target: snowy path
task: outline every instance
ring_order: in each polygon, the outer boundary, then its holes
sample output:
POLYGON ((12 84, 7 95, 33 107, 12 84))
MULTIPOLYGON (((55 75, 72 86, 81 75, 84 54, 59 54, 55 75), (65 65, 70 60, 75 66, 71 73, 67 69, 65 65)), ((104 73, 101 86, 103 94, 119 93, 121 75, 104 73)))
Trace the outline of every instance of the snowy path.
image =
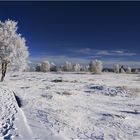
POLYGON ((23 138, 33 138, 33 135, 29 126, 26 120, 26 118, 22 110, 19 108, 13 92, 7 88, 2 86, 0 86, 0 138, 2 138, 8 140, 23 138))
POLYGON ((12 92, 12 91, 9 90, 4 87, 0 87, 0 136, 5 139, 12 139, 12 136, 15 135, 15 136, 18 135, 16 129, 16 128, 13 122, 14 122, 15 118, 16 113, 17 115, 18 108, 17 104, 15 100, 15 98, 12 92))
POLYGON ((29 139, 47 138, 48 139, 63 139, 62 137, 55 135, 54 137, 54 135, 50 129, 50 128, 47 129, 40 124, 41 123, 33 122, 32 125, 30 120, 30 125, 23 110, 20 108, 19 107, 13 91, 9 90, 8 88, 4 86, 0 86, 0 140, 2 139, 6 140, 29 139))

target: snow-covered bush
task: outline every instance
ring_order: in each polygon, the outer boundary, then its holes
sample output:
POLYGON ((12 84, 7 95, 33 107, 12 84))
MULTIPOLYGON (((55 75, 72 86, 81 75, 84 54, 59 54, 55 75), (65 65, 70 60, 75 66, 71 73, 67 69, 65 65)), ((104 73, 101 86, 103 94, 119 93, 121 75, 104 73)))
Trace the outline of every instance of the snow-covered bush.
POLYGON ((73 70, 73 68, 71 62, 66 61, 63 67, 64 72, 65 71, 68 71, 69 72, 73 70))
POLYGON ((49 72, 50 70, 50 65, 49 61, 43 61, 41 64, 41 72, 49 72))
POLYGON ((101 74, 102 73, 103 65, 102 67, 102 62, 99 60, 94 60, 96 61, 91 61, 89 65, 89 69, 91 73, 92 72, 96 74, 101 74))
POLYGON ((73 66, 73 71, 78 72, 80 72, 81 67, 80 64, 76 64, 74 65, 73 66))
POLYGON ((0 54, 1 70, 2 74, 1 79, 1 81, 3 81, 7 70, 9 68, 11 70, 25 70, 27 68, 28 56, 28 50, 27 48, 25 39, 19 34, 17 32, 17 22, 11 20, 7 20, 4 22, 0 22, 0 54))
POLYGON ((114 68, 114 72, 117 73, 121 72, 120 71, 120 67, 118 63, 114 68))
POLYGON ((128 67, 126 71, 127 74, 131 74, 131 70, 132 72, 131 67, 128 67))

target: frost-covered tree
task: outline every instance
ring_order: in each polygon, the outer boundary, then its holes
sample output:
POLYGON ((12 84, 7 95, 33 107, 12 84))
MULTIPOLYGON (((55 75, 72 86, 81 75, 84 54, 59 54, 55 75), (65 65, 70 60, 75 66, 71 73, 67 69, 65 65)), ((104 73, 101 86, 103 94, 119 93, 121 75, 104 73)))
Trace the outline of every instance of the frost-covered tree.
POLYGON ((51 68, 49 61, 43 61, 41 64, 41 71, 44 72, 49 72, 50 70, 50 66, 51 68))
POLYGON ((134 73, 137 74, 139 74, 140 72, 138 69, 135 69, 134 73))
POLYGON ((117 73, 119 73, 120 69, 120 67, 118 63, 114 68, 114 72, 117 73))
POLYGON ((96 61, 91 61, 89 65, 89 69, 91 73, 92 72, 96 74, 101 74, 102 73, 103 65, 102 67, 102 62, 99 60, 94 60, 96 61))
POLYGON ((73 67, 73 71, 76 72, 80 72, 81 67, 80 64, 74 64, 73 67))
POLYGON ((126 73, 131 74, 132 72, 131 67, 128 67, 126 71, 126 73))
POLYGON ((1 81, 3 81, 7 70, 9 68, 11 70, 23 70, 27 68, 28 56, 28 50, 27 48, 25 39, 19 34, 17 32, 17 22, 11 20, 7 20, 4 22, 0 22, 0 53, 1 71, 2 75, 1 77, 1 81))
POLYGON ((85 65, 81 65, 80 67, 80 71, 87 72, 89 71, 89 65, 83 66, 85 65))
POLYGON ((19 35, 17 38, 16 43, 15 45, 16 49, 17 50, 13 51, 13 57, 11 58, 10 69, 15 71, 19 71, 26 70, 28 67, 27 63, 28 61, 28 57, 29 55, 28 50, 26 46, 26 42, 25 38, 24 38, 19 35), (18 60, 19 61, 15 61, 16 57, 18 60))
POLYGON ((66 61, 63 67, 64 72, 65 71, 69 71, 68 72, 72 71, 73 68, 71 62, 66 61))
POLYGON ((126 73, 125 70, 124 66, 122 65, 120 68, 120 73, 126 73))
POLYGON ((85 71, 88 72, 89 70, 89 65, 86 65, 85 67, 85 71))
POLYGON ((81 69, 81 71, 88 72, 89 70, 89 65, 85 65, 87 66, 82 66, 81 69))

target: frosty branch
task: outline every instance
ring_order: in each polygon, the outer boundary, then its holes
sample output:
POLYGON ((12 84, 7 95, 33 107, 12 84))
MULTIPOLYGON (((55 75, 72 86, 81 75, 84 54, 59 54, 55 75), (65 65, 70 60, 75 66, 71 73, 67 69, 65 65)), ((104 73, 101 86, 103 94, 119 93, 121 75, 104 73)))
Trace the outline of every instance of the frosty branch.
POLYGON ((26 69, 28 60, 28 50, 25 42, 26 42, 24 38, 19 34, 17 32, 17 22, 11 20, 7 20, 4 22, 0 22, 0 53, 1 71, 1 81, 3 81, 6 74, 7 70, 22 70, 26 69))

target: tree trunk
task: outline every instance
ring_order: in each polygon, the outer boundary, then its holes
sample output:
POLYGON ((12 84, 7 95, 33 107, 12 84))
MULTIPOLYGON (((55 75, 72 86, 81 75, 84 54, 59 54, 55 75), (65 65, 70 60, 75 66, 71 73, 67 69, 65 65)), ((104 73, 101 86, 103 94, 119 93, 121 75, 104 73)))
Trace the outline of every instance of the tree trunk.
POLYGON ((8 62, 6 61, 2 61, 2 69, 1 67, 2 71, 1 82, 3 81, 6 73, 7 69, 8 62))

